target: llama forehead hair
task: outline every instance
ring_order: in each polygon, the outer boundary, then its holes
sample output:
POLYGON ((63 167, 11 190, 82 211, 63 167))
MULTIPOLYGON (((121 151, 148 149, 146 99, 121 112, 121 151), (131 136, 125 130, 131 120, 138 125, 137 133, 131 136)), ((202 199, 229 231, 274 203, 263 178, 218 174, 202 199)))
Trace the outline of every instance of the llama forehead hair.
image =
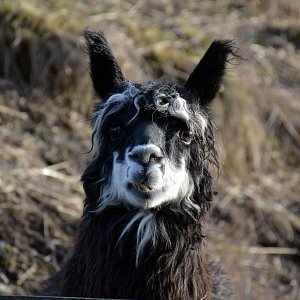
POLYGON ((186 100, 180 95, 175 86, 165 85, 160 85, 150 82, 143 85, 137 84, 130 84, 121 92, 113 94, 105 101, 96 108, 93 120, 93 137, 99 140, 100 138, 99 131, 106 120, 111 116, 117 113, 126 105, 133 104, 135 112, 126 122, 124 125, 130 124, 138 115, 141 108, 150 110, 179 119, 186 123, 192 131, 197 134, 200 133, 201 137, 205 139, 205 131, 209 122, 206 110, 200 107, 198 103, 193 103, 189 105, 186 100))

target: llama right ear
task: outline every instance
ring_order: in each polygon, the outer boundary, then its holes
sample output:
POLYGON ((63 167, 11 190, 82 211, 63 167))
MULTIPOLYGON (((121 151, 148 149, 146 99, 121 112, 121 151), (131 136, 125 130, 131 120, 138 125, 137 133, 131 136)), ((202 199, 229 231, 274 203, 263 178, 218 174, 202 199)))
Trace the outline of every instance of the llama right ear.
POLYGON ((230 55, 237 56, 234 52, 234 46, 233 42, 227 40, 223 41, 217 40, 212 43, 194 70, 189 77, 185 85, 188 90, 200 98, 200 104, 204 106, 210 103, 214 99, 216 95, 219 90, 224 74, 225 74, 226 64, 230 55))
POLYGON ((102 33, 87 30, 83 33, 88 47, 88 51, 90 60, 90 70, 94 88, 97 94, 103 99, 108 94, 116 91, 125 81, 121 70, 115 59, 109 46, 107 41, 102 33))

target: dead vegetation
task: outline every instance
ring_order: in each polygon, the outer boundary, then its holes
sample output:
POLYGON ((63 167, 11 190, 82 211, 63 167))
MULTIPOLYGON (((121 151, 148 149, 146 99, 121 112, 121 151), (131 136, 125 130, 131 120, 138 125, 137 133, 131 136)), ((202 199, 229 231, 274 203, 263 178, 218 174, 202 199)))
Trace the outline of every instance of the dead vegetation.
POLYGON ((86 70, 87 64, 80 36, 85 26, 105 31, 128 77, 135 80, 143 80, 152 77, 162 80, 184 80, 213 38, 234 38, 238 43, 244 62, 230 67, 225 86, 212 110, 218 132, 218 142, 223 164, 217 187, 218 193, 212 215, 211 249, 233 279, 238 299, 299 299, 300 263, 299 257, 300 241, 300 98, 300 34, 300 4, 296 1, 245 1, 241 0, 213 1, 189 1, 182 5, 180 1, 112 1, 55 1, 43 2, 33 0, 21 2, 2 1, 0 5, 0 250, 0 293, 35 293, 43 280, 60 267, 71 245, 81 212, 83 195, 79 181, 81 172, 90 156, 82 154, 90 148, 88 118, 93 99, 86 70))

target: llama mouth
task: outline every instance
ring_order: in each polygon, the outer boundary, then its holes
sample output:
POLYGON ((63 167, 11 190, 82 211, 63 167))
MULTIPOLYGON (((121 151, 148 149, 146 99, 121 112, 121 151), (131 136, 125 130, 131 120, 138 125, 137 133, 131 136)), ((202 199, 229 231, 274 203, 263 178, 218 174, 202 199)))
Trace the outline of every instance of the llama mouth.
POLYGON ((133 188, 136 190, 143 192, 148 193, 152 192, 154 189, 154 188, 148 185, 142 184, 140 184, 132 183, 131 186, 133 188))

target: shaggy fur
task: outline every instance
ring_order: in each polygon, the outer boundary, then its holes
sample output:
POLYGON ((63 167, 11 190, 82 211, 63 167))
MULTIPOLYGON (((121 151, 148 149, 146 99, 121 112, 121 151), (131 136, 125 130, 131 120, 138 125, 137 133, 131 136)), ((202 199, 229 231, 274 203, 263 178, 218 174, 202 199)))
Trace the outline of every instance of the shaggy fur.
POLYGON ((218 166, 213 129, 207 106, 212 101, 219 89, 228 57, 234 52, 231 41, 214 41, 184 86, 169 83, 159 84, 151 82, 143 83, 133 83, 125 80, 102 33, 87 31, 85 36, 90 54, 91 76, 95 90, 103 100, 96 108, 93 120, 93 144, 95 148, 95 155, 82 177, 86 197, 79 235, 73 254, 63 269, 53 280, 45 294, 68 296, 140 299, 229 299, 229 294, 222 281, 224 277, 220 269, 206 259, 205 246, 205 236, 203 228, 204 216, 210 208, 213 197, 210 169, 212 165, 218 166))

